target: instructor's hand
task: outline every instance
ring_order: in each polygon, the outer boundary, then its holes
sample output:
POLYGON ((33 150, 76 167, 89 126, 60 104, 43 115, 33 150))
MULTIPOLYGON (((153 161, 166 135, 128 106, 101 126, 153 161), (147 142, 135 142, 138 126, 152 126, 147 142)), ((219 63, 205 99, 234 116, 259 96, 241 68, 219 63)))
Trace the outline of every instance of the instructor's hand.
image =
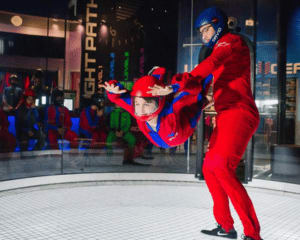
POLYGON ((99 85, 99 87, 103 87, 105 90, 110 92, 114 94, 121 94, 127 92, 127 90, 126 89, 122 89, 122 90, 119 88, 120 87, 114 84, 110 84, 107 82, 105 82, 104 85, 102 84, 99 85))
POLYGON ((152 89, 146 93, 150 93, 154 96, 165 96, 171 94, 173 91, 173 89, 171 85, 163 87, 164 86, 154 85, 153 87, 149 87, 149 89, 152 89))

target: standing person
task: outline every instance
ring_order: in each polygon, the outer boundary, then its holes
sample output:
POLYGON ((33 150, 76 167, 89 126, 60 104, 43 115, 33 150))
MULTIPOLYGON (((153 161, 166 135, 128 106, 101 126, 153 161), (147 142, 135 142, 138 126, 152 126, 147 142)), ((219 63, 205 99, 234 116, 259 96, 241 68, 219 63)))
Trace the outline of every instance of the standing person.
POLYGON ((228 32, 226 15, 217 8, 208 8, 199 15, 196 21, 196 26, 199 30, 204 44, 213 49, 210 55, 191 71, 191 76, 203 79, 213 73, 213 96, 215 109, 217 113, 216 120, 216 126, 213 131, 209 144, 209 149, 206 154, 203 166, 203 173, 208 187, 214 202, 213 213, 218 224, 217 228, 210 230, 201 230, 202 233, 210 235, 236 239, 237 235, 233 225, 234 222, 230 212, 228 198, 230 199, 241 220, 244 227, 244 240, 260 240, 260 226, 252 203, 245 189, 237 177, 235 171, 246 148, 248 143, 258 126, 259 122, 259 114, 251 91, 250 76, 250 58, 249 49, 240 36, 228 32))
POLYGON ((72 123, 69 111, 63 104, 64 100, 64 94, 62 90, 54 89, 52 96, 52 100, 53 104, 52 104, 46 109, 45 124, 48 135, 48 138, 51 149, 58 149, 58 139, 65 139, 69 141, 71 148, 78 148, 78 138, 75 132, 71 130, 72 123))
POLYGON ((9 86, 4 89, 3 100, 3 110, 6 112, 14 111, 16 108, 21 98, 23 91, 18 85, 19 85, 19 79, 17 75, 18 74, 11 74, 9 78, 9 80, 10 86, 9 86))
POLYGON ((22 102, 18 108, 16 112, 16 126, 17 134, 16 134, 20 144, 21 151, 28 151, 29 139, 37 139, 37 143, 35 145, 34 150, 40 150, 44 147, 45 143, 45 135, 42 131, 40 127, 39 113, 35 105, 35 92, 29 88, 24 91, 22 102))
POLYGON ((107 128, 105 123, 104 114, 104 100, 105 100, 103 95, 98 93, 94 93, 91 98, 91 105, 83 109, 80 115, 80 125, 79 132, 86 138, 87 138, 91 139, 91 143, 88 147, 95 148, 101 148, 105 146, 107 134, 107 128))

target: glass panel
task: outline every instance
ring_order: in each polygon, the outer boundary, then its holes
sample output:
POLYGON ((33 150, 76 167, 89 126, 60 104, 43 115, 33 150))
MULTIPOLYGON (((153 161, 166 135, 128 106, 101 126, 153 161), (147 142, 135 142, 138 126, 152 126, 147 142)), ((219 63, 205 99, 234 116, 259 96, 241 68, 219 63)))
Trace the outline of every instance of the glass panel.
POLYGON ((256 82, 256 102, 260 112, 261 119, 259 127, 255 135, 255 142, 254 155, 255 159, 254 166, 254 177, 264 179, 296 183, 300 183, 299 174, 299 148, 297 140, 297 112, 297 87, 299 76, 298 66, 299 64, 297 50, 299 47, 299 39, 298 29, 295 24, 299 19, 299 3, 295 1, 290 2, 291 6, 287 9, 288 14, 282 13, 280 14, 287 16, 287 40, 286 73, 285 85, 286 89, 284 102, 285 106, 284 118, 281 125, 279 121, 278 105, 280 102, 278 89, 279 87, 277 76, 278 69, 277 64, 277 58, 278 50, 285 47, 278 45, 278 22, 276 22, 279 13, 277 4, 272 10, 267 10, 268 1, 258 1, 257 63, 256 82), (279 136, 283 136, 281 140, 281 145, 278 145, 279 136), (283 134, 278 132, 279 126, 283 134))
POLYGON ((253 178, 266 178, 270 175, 271 167, 270 161, 271 161, 270 149, 271 145, 277 142, 278 93, 277 91, 278 87, 277 74, 276 76, 275 67, 277 62, 276 19, 276 8, 273 8, 272 11, 266 11, 267 2, 260 1, 257 8, 258 10, 257 41, 256 80, 256 102, 260 115, 260 124, 254 138, 255 139, 254 156, 254 161, 253 178), (264 30, 268 28, 268 32, 264 30))
MULTIPOLYGON (((277 60, 278 51, 285 47, 278 45, 277 26, 277 6, 270 7, 270 1, 266 0, 259 1, 217 0, 204 1, 198 0, 180 1, 176 4, 159 3, 155 5, 150 1, 105 1, 100 4, 95 0, 91 3, 87 0, 74 7, 69 19, 17 14, 0 10, 0 101, 2 105, 1 117, 0 170, 0 180, 54 174, 92 172, 145 172, 194 173, 197 147, 195 132, 189 141, 175 148, 164 149, 153 146, 140 130, 133 116, 111 102, 100 85, 114 78, 130 92, 135 81, 146 74, 156 65, 167 67, 167 72, 163 80, 165 84, 170 84, 173 74, 177 72, 189 72, 198 64, 202 45, 200 36, 194 26, 195 21, 202 10, 213 5, 220 7, 228 14, 231 30, 245 36, 251 41, 256 41, 256 67, 255 98, 260 114, 260 125, 254 137, 254 155, 253 178, 283 181, 299 183, 300 110, 299 103, 299 45, 300 2, 296 0, 291 1, 287 14, 286 83, 284 118, 279 122, 279 92, 277 60), (284 143, 278 146, 278 139, 284 130, 284 143), (32 99, 36 106, 27 108, 32 103, 26 103, 27 99, 32 99), (254 27, 256 9, 257 11, 257 34, 254 27), (35 96, 30 96, 28 89, 33 89, 35 96), (21 96, 27 88, 27 96, 21 96), (14 81, 16 86, 12 92, 14 81)), ((205 118, 205 149, 212 129, 214 110, 212 107, 205 118)))
POLYGON ((299 134, 297 127, 297 123, 300 119, 296 116, 299 115, 299 107, 297 107, 297 100, 299 92, 297 91, 299 79, 299 55, 296 53, 299 52, 299 27, 297 23, 300 19, 300 3, 297 1, 291 1, 290 5, 286 10, 286 27, 287 31, 286 38, 287 45, 286 46, 286 65, 284 70, 286 71, 285 88, 282 100, 285 107, 282 111, 281 116, 281 125, 280 122, 281 134, 280 145, 276 145, 272 146, 271 158, 272 162, 271 166, 272 174, 271 180, 290 182, 293 183, 300 183, 300 179, 299 175, 300 169, 300 150, 298 138, 299 134))
POLYGON ((54 35, 50 37, 48 29, 48 19, 44 17, 26 15, 22 14, 18 15, 7 12, 0 11, 0 56, 1 60, 0 71, 0 75, 1 87, 0 92, 2 105, 1 116, 1 144, 0 162, 1 180, 28 177, 46 175, 61 174, 61 151, 48 149, 45 120, 46 116, 46 108, 49 103, 52 89, 58 78, 57 73, 61 62, 64 57, 64 45, 61 46, 62 41, 54 35), (56 51, 47 51, 54 48, 56 51))
MULTIPOLYGON (((82 17, 82 23, 77 28, 82 31, 80 35, 72 31, 67 31, 66 46, 66 64, 65 101, 67 91, 76 91, 74 112, 70 110, 73 134, 77 139, 78 147, 65 148, 63 152, 63 173, 100 172, 180 172, 184 173, 188 170, 183 145, 177 148, 165 149, 155 147, 140 131, 136 121, 128 112, 111 102, 99 84, 114 79, 130 92, 135 81, 149 72, 154 66, 161 64, 169 69, 164 80, 165 84, 169 84, 175 67, 176 52, 172 53, 168 50, 168 46, 176 47, 177 29, 177 6, 171 7, 164 3, 154 6, 151 2, 140 3, 136 1, 128 2, 111 2, 107 1, 103 5, 94 0, 95 4, 83 5, 84 13, 82 17), (82 37, 82 45, 73 38, 80 40, 79 36, 82 37), (80 52, 75 56, 74 50, 80 48, 80 52), (71 67, 75 58, 76 66, 71 67), (91 13, 87 19, 87 10, 91 13), (76 81, 80 79, 80 85, 76 81)), ((129 96, 128 101, 132 100, 129 96)))

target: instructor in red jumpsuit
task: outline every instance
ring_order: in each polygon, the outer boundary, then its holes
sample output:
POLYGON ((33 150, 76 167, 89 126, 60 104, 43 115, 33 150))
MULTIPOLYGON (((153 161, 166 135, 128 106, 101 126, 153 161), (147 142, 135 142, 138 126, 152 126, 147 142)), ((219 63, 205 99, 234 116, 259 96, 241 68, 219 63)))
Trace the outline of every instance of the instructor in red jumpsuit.
POLYGON ((251 91, 250 78, 250 57, 249 50, 246 44, 240 36, 228 32, 227 25, 227 17, 222 11, 216 8, 210 8, 203 11, 196 20, 196 26, 199 30, 204 44, 212 48, 212 54, 192 70, 190 74, 194 77, 199 77, 203 79, 212 73, 213 77, 213 97, 215 109, 217 113, 216 120, 216 126, 213 131, 209 145, 209 149, 206 154, 203 167, 203 171, 206 182, 214 202, 213 212, 218 225, 216 229, 200 231, 205 234, 235 239, 237 238, 237 233, 233 227, 234 222, 230 212, 229 203, 229 198, 239 216, 244 228, 243 240, 261 240, 260 233, 260 226, 252 203, 245 189, 237 177, 235 172, 242 156, 246 149, 248 143, 258 126, 259 122, 259 114, 251 91))

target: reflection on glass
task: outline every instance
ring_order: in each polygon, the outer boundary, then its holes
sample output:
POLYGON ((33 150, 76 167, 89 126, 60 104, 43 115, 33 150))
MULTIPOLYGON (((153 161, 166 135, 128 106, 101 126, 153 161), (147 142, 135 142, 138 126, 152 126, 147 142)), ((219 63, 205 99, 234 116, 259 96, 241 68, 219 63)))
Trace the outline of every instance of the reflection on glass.
MULTIPOLYGON (((97 19, 89 25, 79 19, 69 20, 19 14, 22 22, 19 27, 12 25, 11 18, 16 14, 0 11, 0 101, 2 105, 0 112, 0 152, 0 180, 23 177, 66 173, 97 172, 120 172, 124 171, 145 172, 187 173, 187 163, 192 174, 195 168, 195 154, 198 147, 196 143, 196 134, 191 135, 189 147, 187 143, 168 149, 161 149, 152 145, 138 129, 136 122, 132 117, 122 113, 104 99, 103 108, 89 113, 85 120, 89 127, 84 126, 82 114, 86 114, 91 108, 90 96, 83 97, 81 82, 82 76, 82 41, 86 33, 96 34, 95 41, 88 39, 86 45, 92 48, 97 47, 96 55, 90 54, 88 60, 97 59, 95 72, 91 72, 96 92, 98 85, 110 79, 118 79, 127 89, 131 90, 133 82, 153 67, 147 62, 163 39, 161 34, 170 29, 170 23, 166 28, 161 20, 159 25, 149 26, 140 21, 134 13, 127 18, 118 9, 116 21, 111 14, 100 14, 106 20, 97 19), (4 92, 12 89, 12 84, 17 95, 30 87, 36 91, 35 106, 26 119, 18 122, 17 113, 18 104, 23 98, 19 96, 10 99, 4 92), (64 100, 56 112, 51 96, 56 88, 63 90, 64 100), (29 137, 20 136, 19 125, 34 119, 36 120, 29 137), (158 40, 153 41, 152 49, 147 49, 146 38, 148 32, 152 36, 158 36, 158 40), (11 84, 10 78, 13 73, 18 76, 15 83, 11 84), (190 162, 185 158, 189 148, 191 155, 190 162), (42 134, 46 139, 43 143, 42 134), (97 40, 98 35, 103 38, 97 40), (52 142, 56 147, 51 147, 52 142)), ((254 178, 295 182, 300 182, 298 176, 278 178, 279 169, 285 169, 289 167, 297 171, 297 164, 284 162, 274 168, 272 161, 278 136, 278 92, 277 67, 276 14, 262 7, 258 7, 258 20, 253 19, 250 12, 251 6, 249 1, 247 11, 240 12, 230 11, 241 28, 241 33, 252 39, 255 33, 257 37, 257 64, 255 93, 257 106, 260 113, 260 124, 254 137, 254 178), (257 20, 257 32, 252 28, 257 20)), ((300 145, 299 102, 299 56, 295 53, 299 52, 299 33, 293 30, 297 36, 287 37, 295 40, 292 44, 288 44, 286 91, 286 116, 284 128, 288 146, 300 145)), ((194 0, 193 10, 188 2, 180 5, 180 19, 178 26, 178 59, 176 72, 190 71, 198 63, 199 53, 202 46, 200 36, 190 26, 203 4, 200 0, 194 0)), ((208 142, 215 124, 214 109, 205 114, 205 148, 209 147, 208 142)), ((172 14, 172 9, 167 9, 164 15, 172 14)), ((149 15, 156 12, 148 8, 149 15)), ((170 39, 166 46, 171 46, 170 39)), ((22 127, 28 134, 27 127, 22 127)), ((282 157, 283 160, 292 158, 282 157)))

